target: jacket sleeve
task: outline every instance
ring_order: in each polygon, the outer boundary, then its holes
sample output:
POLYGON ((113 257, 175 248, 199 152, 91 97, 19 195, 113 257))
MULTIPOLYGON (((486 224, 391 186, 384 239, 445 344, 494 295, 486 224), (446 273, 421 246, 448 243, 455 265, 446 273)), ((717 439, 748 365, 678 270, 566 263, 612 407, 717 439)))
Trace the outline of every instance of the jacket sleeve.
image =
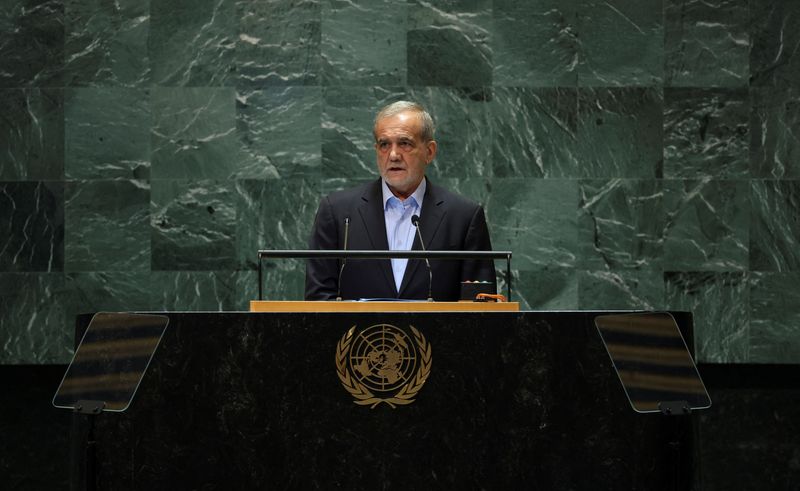
MULTIPOLYGON (((464 242, 464 250, 473 251, 488 251, 492 250, 490 235, 483 208, 481 206, 477 206, 472 216, 464 242)), ((462 266, 461 281, 488 281, 494 284, 496 289, 496 273, 493 260, 486 261, 464 261, 462 266)))
MULTIPOLYGON (((337 293, 338 271, 338 260, 332 259, 308 259, 306 263, 305 300, 328 300, 336 297, 337 293)), ((338 241, 338 232, 329 198, 325 197, 321 201, 317 211, 309 243, 309 250, 334 250, 339 248, 338 241)))

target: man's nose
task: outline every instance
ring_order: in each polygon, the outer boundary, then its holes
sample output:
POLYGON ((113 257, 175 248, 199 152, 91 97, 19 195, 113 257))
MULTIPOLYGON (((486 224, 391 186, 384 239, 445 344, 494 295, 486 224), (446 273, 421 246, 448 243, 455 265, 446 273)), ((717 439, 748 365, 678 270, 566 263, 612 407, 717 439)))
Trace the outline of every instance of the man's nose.
POLYGON ((389 156, 391 160, 399 160, 400 158, 400 154, 398 145, 394 144, 391 145, 389 156))

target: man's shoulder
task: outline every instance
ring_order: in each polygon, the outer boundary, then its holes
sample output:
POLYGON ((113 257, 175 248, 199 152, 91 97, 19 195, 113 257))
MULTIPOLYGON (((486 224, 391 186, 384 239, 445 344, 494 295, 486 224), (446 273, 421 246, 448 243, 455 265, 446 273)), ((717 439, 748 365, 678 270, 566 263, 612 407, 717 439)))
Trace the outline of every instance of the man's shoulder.
POLYGON ((441 186, 435 185, 428 181, 429 196, 434 200, 452 208, 467 210, 474 210, 481 206, 479 203, 469 198, 441 186))

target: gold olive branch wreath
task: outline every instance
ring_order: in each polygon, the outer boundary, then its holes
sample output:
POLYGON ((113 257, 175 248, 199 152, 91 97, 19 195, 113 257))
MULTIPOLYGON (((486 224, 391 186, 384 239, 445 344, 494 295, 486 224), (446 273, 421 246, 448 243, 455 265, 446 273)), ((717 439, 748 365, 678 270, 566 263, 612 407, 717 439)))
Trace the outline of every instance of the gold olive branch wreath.
POLYGON ((432 352, 431 347, 422 334, 414 326, 410 326, 420 354, 421 364, 414 377, 395 394, 388 398, 378 398, 365 386, 353 378, 347 369, 346 361, 353 338, 354 331, 356 326, 352 326, 345 334, 337 344, 335 361, 337 370, 337 374, 344 388, 356 399, 354 403, 360 405, 371 405, 372 410, 381 403, 385 403, 394 408, 398 405, 406 405, 414 402, 414 398, 426 381, 430 373, 432 362, 432 352))

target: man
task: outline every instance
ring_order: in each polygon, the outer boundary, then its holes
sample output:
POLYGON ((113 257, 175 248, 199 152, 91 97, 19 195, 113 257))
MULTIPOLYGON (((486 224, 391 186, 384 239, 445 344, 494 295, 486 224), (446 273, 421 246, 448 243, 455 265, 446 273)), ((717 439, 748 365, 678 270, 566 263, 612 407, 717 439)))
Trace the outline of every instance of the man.
MULTIPOLYGON (((421 105, 401 100, 385 107, 375 117, 374 133, 378 167, 381 177, 365 185, 334 193, 322 199, 316 215, 309 248, 327 250, 345 249, 345 229, 348 229, 347 250, 422 250, 411 216, 417 215, 424 245, 427 250, 491 250, 491 243, 483 209, 477 204, 433 184, 425 176, 425 171, 436 156, 437 149, 432 118, 421 105)), ((307 261, 305 296, 307 300, 333 300, 340 294, 343 299, 382 298, 427 299, 429 289, 429 273, 423 260, 391 259, 348 260, 339 280, 341 261, 325 259, 307 261)), ((432 298, 439 301, 454 301, 459 299, 461 281, 480 280, 495 282, 495 271, 492 261, 430 260, 433 280, 432 298)))

